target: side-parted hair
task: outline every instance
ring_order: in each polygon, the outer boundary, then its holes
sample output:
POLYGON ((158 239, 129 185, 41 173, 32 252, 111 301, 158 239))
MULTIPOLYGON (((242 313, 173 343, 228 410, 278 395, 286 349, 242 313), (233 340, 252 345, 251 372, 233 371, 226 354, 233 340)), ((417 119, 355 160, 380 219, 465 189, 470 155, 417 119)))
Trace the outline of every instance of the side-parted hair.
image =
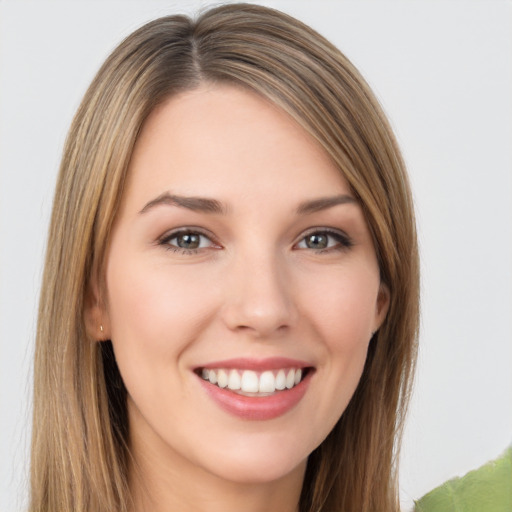
POLYGON ((348 182, 362 207, 375 245, 382 280, 390 290, 390 307, 384 323, 371 340, 363 374, 352 400, 331 433, 309 457, 300 503, 300 512, 389 512, 398 510, 397 472, 400 438, 416 360, 419 307, 418 253, 412 200, 404 164, 391 129, 377 101, 361 75, 340 51, 309 27, 279 11, 250 4, 232 4, 210 9, 194 20, 180 15, 164 17, 150 22, 126 38, 107 59, 92 82, 73 120, 64 150, 53 207, 39 309, 35 363, 30 512, 128 512, 131 501, 127 475, 130 459, 125 389, 118 371, 110 341, 99 343, 86 332, 84 309, 93 278, 104 284, 104 265, 112 228, 119 207, 134 145, 148 115, 167 98, 205 83, 234 85, 252 90, 287 112, 321 145, 348 182))

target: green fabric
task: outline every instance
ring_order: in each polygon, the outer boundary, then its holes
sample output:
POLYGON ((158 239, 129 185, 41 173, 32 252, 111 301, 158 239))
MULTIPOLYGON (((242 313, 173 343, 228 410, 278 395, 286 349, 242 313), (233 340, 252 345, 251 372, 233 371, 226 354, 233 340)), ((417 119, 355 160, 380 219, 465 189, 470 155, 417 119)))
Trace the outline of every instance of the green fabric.
POLYGON ((470 472, 463 477, 451 480, 432 491, 415 503, 415 512, 512 512, 512 446, 500 457, 494 461, 490 462, 478 469, 470 472))

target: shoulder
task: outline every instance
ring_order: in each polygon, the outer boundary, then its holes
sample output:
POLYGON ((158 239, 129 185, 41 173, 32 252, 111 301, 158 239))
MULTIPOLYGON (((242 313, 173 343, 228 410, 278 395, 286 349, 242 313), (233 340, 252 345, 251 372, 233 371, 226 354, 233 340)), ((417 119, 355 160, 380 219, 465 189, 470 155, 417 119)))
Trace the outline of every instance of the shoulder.
POLYGON ((509 447, 502 456, 467 474, 461 478, 456 478, 447 482, 429 493, 415 503, 415 512, 505 512, 512 511, 512 447, 509 447))

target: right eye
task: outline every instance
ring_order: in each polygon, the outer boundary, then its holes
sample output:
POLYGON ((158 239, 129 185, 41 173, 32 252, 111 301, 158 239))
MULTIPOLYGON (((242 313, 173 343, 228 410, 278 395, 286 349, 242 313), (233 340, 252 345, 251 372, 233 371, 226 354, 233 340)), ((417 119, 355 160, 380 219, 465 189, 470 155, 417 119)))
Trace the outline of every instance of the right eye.
POLYGON ((309 232, 296 246, 299 249, 311 249, 321 253, 333 251, 340 251, 349 249, 353 245, 352 242, 348 236, 341 232, 330 229, 323 229, 319 228, 309 232))
POLYGON ((180 230, 169 233, 159 240, 159 244, 165 247, 166 249, 187 254, 195 253, 201 250, 213 247, 218 248, 218 247, 209 237, 202 233, 194 230, 184 229, 186 230, 180 230))

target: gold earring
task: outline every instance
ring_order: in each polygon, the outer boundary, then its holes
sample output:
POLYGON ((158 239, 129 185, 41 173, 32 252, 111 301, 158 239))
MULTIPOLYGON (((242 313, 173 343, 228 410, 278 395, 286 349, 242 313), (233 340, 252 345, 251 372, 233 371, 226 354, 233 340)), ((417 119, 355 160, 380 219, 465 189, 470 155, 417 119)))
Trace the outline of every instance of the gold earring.
POLYGON ((100 324, 100 332, 103 333, 104 331, 103 326, 104 325, 100 324))

